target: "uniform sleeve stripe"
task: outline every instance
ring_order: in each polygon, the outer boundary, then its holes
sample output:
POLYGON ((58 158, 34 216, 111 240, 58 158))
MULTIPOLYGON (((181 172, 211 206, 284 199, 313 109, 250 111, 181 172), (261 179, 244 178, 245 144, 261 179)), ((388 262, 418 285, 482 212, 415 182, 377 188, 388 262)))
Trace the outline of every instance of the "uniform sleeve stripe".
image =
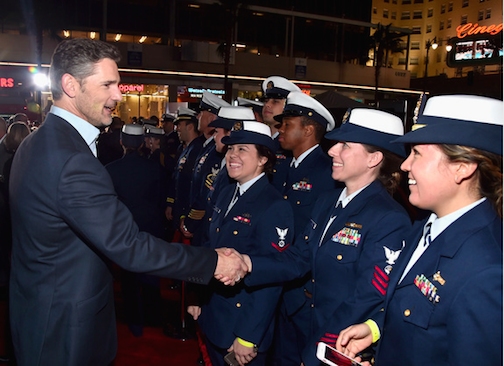
POLYGON ((389 277, 382 269, 375 265, 374 270, 375 268, 375 274, 378 274, 383 280, 387 282, 389 281, 389 277))
POLYGON ((381 284, 376 281, 374 277, 372 280, 372 282, 373 286, 382 294, 380 295, 385 295, 386 291, 381 285, 381 284))

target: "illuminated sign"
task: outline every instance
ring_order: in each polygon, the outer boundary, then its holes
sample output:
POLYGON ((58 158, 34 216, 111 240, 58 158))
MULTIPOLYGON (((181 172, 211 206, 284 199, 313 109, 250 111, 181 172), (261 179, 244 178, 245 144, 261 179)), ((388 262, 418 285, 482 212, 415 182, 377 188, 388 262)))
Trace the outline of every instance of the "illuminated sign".
POLYGON ((13 88, 14 86, 14 79, 12 78, 7 78, 1 77, 0 80, 0 88, 13 88))
POLYGON ((119 87, 120 91, 124 93, 129 92, 143 92, 144 90, 144 84, 120 84, 119 87))
POLYGON ((493 24, 486 26, 481 26, 477 23, 467 23, 458 26, 456 30, 458 38, 464 38, 468 36, 480 34, 484 34, 495 35, 502 31, 503 27, 503 23, 497 24, 493 24))
POLYGON ((447 62, 447 66, 451 67, 476 66, 483 65, 502 64, 503 56, 503 46, 501 34, 492 36, 488 34, 475 34, 461 38, 452 38, 449 43, 452 45, 452 50, 448 53, 447 62))

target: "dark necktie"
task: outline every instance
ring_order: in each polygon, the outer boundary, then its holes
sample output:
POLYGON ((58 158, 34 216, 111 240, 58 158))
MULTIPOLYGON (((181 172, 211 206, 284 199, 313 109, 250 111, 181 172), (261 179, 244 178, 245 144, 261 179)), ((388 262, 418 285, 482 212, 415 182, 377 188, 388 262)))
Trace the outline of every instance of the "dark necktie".
POLYGON ((430 245, 431 243, 431 230, 432 222, 430 222, 426 224, 424 228, 424 247, 426 247, 430 245))

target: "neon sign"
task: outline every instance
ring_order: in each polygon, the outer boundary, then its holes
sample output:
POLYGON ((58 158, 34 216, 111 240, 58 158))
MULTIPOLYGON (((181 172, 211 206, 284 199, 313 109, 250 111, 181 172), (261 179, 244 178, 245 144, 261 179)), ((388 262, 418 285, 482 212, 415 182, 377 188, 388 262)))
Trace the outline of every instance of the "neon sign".
POLYGON ((495 35, 502 31, 503 27, 503 23, 497 24, 493 24, 486 26, 481 26, 477 23, 467 23, 458 26, 456 30, 458 38, 465 38, 466 36, 480 34, 486 34, 495 35))
POLYGON ((0 88, 13 88, 14 86, 14 79, 12 78, 2 78, 4 77, 0 78, 0 88))
POLYGON ((119 87, 120 91, 123 92, 143 92, 144 90, 144 84, 120 84, 119 87))

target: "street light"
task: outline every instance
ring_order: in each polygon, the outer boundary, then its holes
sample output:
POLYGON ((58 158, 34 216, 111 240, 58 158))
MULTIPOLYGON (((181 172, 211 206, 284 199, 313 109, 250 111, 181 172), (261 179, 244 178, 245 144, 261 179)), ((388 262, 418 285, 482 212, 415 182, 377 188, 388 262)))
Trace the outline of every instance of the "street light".
POLYGON ((437 49, 438 45, 436 37, 433 38, 435 39, 430 40, 429 38, 426 42, 426 52, 425 67, 424 78, 427 78, 428 74, 429 53, 430 48, 435 49, 433 50, 437 49))

